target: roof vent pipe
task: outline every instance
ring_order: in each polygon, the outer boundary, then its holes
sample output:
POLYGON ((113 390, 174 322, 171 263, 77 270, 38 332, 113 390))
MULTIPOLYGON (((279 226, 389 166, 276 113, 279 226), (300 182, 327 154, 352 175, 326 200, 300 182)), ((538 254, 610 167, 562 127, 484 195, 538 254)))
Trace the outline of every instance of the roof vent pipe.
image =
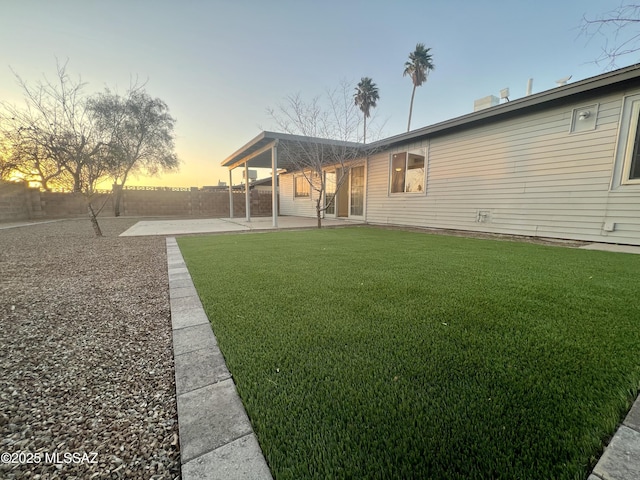
POLYGON ((533 78, 530 78, 527 83, 526 97, 532 94, 533 80, 533 78))

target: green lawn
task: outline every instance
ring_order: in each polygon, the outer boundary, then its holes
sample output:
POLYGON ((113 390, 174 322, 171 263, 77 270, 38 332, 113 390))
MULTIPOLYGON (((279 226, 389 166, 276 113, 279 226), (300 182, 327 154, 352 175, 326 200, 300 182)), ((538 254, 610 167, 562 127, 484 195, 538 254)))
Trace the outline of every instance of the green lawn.
POLYGON ((640 312, 639 293, 640 256, 502 241, 472 239, 363 227, 177 239, 275 479, 330 478, 392 478, 585 479, 640 389, 640 312))

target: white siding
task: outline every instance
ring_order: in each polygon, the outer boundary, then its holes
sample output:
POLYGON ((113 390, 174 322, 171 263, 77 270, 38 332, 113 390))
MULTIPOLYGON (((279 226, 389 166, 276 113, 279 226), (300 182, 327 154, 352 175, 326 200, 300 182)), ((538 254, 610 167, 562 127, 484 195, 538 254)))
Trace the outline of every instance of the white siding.
POLYGON ((286 215, 308 217, 316 217, 316 204, 315 200, 317 196, 313 190, 311 192, 311 197, 294 197, 294 174, 283 174, 279 176, 280 188, 279 187, 280 196, 280 215, 286 215))
POLYGON ((618 243, 640 244, 640 184, 610 190, 623 94, 588 99, 576 104, 557 107, 440 136, 380 153, 370 159, 367 178, 367 218, 368 223, 420 226, 618 243), (393 153, 423 146, 428 153, 426 192, 417 194, 389 194, 389 156, 393 153), (570 134, 573 109, 598 102, 596 130, 570 134), (604 221, 616 223, 615 232, 603 232, 604 221), (478 211, 489 213, 484 222, 478 221, 478 211))

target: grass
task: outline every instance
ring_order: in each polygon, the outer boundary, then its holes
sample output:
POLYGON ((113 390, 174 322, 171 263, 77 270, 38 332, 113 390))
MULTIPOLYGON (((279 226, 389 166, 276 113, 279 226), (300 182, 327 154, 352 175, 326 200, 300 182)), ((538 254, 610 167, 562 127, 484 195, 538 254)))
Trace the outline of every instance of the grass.
POLYGON ((639 256, 501 241, 462 238, 364 227, 177 239, 275 479, 330 478, 523 478, 585 479, 610 436, 624 416, 640 387, 640 342, 638 290, 639 256))

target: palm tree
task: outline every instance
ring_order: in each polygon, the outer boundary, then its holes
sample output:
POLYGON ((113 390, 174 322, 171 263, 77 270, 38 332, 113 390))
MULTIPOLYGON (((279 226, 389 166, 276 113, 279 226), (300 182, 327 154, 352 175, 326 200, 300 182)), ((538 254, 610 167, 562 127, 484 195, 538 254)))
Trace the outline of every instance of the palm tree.
POLYGON ((403 76, 409 75, 412 79, 413 85, 409 115, 408 126, 407 132, 409 131, 411 122, 413 104, 416 87, 421 86, 427 79, 429 71, 434 70, 435 66, 432 62, 432 58, 430 54, 430 48, 425 48, 425 44, 417 43, 415 51, 409 54, 409 60, 405 64, 405 68, 403 76))
POLYGON ((362 77, 356 88, 356 92, 354 95, 355 105, 358 106, 364 115, 364 126, 363 143, 366 143, 366 122, 368 117, 370 117, 370 109, 377 106, 376 102, 379 98, 378 88, 371 78, 367 77, 362 77))

